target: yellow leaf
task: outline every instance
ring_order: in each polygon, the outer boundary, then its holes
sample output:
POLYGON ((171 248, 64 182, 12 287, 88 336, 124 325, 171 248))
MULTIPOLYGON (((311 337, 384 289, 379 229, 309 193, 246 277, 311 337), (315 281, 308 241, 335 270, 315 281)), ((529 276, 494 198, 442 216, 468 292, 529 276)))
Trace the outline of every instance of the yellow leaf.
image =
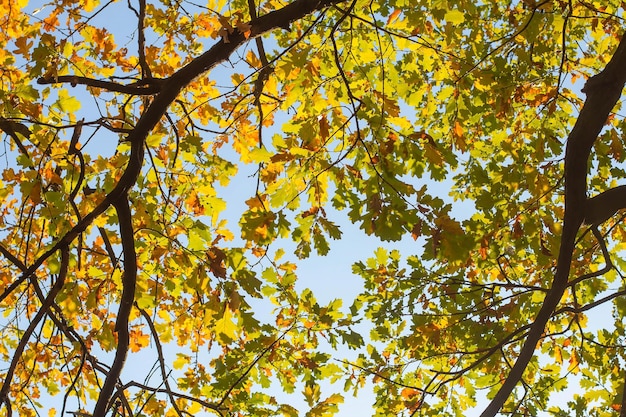
POLYGON ((254 68, 259 68, 263 67, 261 62, 254 52, 255 51, 249 50, 246 55, 246 62, 251 66, 254 68))
POLYGON ((223 342, 228 343, 232 342, 236 339, 236 335, 237 325, 235 324, 233 314, 229 308, 225 308, 222 318, 218 319, 215 324, 215 329, 218 336, 223 342))
POLYGON ((90 12, 94 10, 96 6, 100 5, 99 4, 99 1, 95 0, 87 0, 82 3, 82 9, 86 12, 90 12))
POLYGON ((177 357, 173 362, 173 365, 174 369, 179 370, 189 363, 189 357, 186 355, 180 353, 176 353, 177 357))
POLYGON ((58 98, 56 102, 56 107, 60 109, 62 112, 73 113, 77 111, 81 108, 81 104, 79 100, 74 97, 69 95, 68 91, 66 89, 62 89, 58 91, 58 98))
POLYGON ((160 144, 162 139, 162 135, 158 134, 151 134, 147 136, 146 141, 147 146, 151 147, 155 147, 160 144))
POLYGON ((455 25, 462 23, 466 20, 464 15, 461 11, 457 10, 449 10, 445 15, 445 19, 446 21, 455 25))
POLYGON ((272 157, 272 153, 270 153, 267 149, 258 147, 252 150, 248 153, 248 157, 251 162, 258 163, 265 163, 270 162, 270 158, 272 157))

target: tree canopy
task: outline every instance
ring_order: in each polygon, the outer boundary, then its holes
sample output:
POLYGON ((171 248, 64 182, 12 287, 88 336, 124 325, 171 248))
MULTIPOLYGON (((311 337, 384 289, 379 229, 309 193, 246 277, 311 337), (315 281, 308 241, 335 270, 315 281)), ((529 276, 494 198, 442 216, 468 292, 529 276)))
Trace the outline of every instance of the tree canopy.
POLYGON ((55 1, 1 0, 0 5, 0 128, 3 134, 0 198, 0 415, 161 416, 332 416, 347 396, 371 399, 371 414, 378 416, 493 415, 626 416, 626 285, 623 256, 626 241, 625 122, 620 100, 626 79, 625 2, 611 0, 435 1, 409 0, 201 0, 55 1), (326 303, 298 273, 299 261, 321 255, 321 262, 338 263, 331 248, 340 239, 349 239, 358 253, 360 236, 344 233, 349 222, 382 244, 351 267, 364 285, 354 299, 337 294, 326 303), (125 369, 138 354, 151 370, 140 378, 125 369), (407 238, 415 243, 410 254, 398 247, 407 238))

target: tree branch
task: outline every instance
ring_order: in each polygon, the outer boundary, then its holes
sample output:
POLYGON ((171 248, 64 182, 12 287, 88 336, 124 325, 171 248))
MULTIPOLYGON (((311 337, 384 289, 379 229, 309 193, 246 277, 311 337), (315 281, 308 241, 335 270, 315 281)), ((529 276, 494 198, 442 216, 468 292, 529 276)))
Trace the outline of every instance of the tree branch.
POLYGON ((9 404, 8 396, 12 379, 18 363, 27 344, 31 336, 41 321, 48 312, 54 302, 55 297, 63 287, 68 270, 69 258, 69 250, 65 248, 61 250, 61 255, 60 270, 57 278, 55 282, 47 296, 28 327, 23 333, 19 343, 14 352, 12 358, 10 365, 6 371, 3 383, 0 389, 0 403, 9 404))
POLYGON ((588 160, 593 145, 613 108, 620 97, 626 81, 626 36, 624 36, 614 54, 604 70, 589 80, 583 90, 588 95, 567 141, 565 156, 565 210, 560 248, 555 275, 550 289, 521 349, 518 357, 506 380, 480 417, 493 417, 498 413, 522 377, 529 363, 532 359, 538 343, 541 339, 547 324, 557 307, 567 287, 575 243, 576 235, 585 218, 588 160))
POLYGON ((130 343, 129 319, 135 296, 137 272, 137 262, 132 221, 132 215, 127 196, 125 195, 113 203, 118 216, 124 259, 124 271, 122 281, 123 287, 115 327, 117 334, 117 347, 115 357, 110 371, 107 375, 93 412, 93 417, 104 417, 109 409, 111 399, 117 382, 122 371, 130 343))
POLYGON ((131 84, 126 85, 117 83, 110 81, 94 79, 82 76, 72 75, 59 75, 61 76, 40 77, 36 82, 41 85, 65 83, 69 83, 73 86, 78 85, 85 85, 89 87, 100 88, 112 92, 134 95, 152 95, 157 94, 160 90, 160 86, 164 80, 156 78, 147 79, 131 84))
POLYGON ((138 307, 135 302, 135 306, 146 321, 150 330, 157 352, 158 360, 162 378, 166 393, 174 410, 179 417, 182 417, 182 413, 178 406, 174 397, 173 391, 169 383, 168 375, 165 368, 166 368, 163 351, 159 335, 149 314, 144 310, 138 307))
POLYGON ((25 147, 20 139, 16 134, 19 133, 26 138, 29 139, 32 134, 31 130, 25 125, 21 123, 1 117, 0 118, 0 129, 6 133, 11 137, 22 154, 28 157, 30 157, 28 150, 25 147))
POLYGON ((131 143, 131 150, 128 164, 118 183, 102 202, 83 218, 48 250, 39 257, 19 278, 6 288, 0 296, 1 301, 39 268, 45 260, 60 248, 67 246, 97 218, 134 185, 142 167, 144 155, 144 140, 161 119, 171 104, 175 100, 182 89, 194 79, 224 61, 240 46, 248 41, 274 29, 288 27, 290 23, 314 12, 347 0, 297 0, 280 9, 273 11, 250 22, 250 32, 245 34, 236 29, 230 34, 227 41, 223 39, 219 41, 207 51, 193 60, 170 77, 162 82, 162 89, 142 115, 133 130, 128 133, 126 140, 131 143))
POLYGON ((151 70, 147 61, 145 53, 145 29, 144 25, 146 10, 146 0, 139 0, 138 29, 138 50, 139 62, 142 72, 142 79, 151 79, 152 75, 151 70))
POLYGON ((615 187, 601 193, 586 201, 585 214, 584 222, 590 225, 597 226, 603 223, 613 216, 617 211, 626 207, 626 185, 615 187))

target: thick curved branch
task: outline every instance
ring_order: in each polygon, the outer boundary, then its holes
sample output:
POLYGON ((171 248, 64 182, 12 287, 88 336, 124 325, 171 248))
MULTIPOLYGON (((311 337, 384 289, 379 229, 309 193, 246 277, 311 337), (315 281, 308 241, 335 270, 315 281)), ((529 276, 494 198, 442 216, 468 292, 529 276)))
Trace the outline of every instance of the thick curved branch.
POLYGON ((598 195, 591 198, 586 201, 585 214, 584 222, 590 225, 597 226, 603 223, 613 216, 617 211, 626 207, 626 185, 622 185, 603 192, 598 195))
POLYGON ((130 343, 129 319, 135 296, 137 272, 137 261, 132 223, 132 216, 127 196, 123 196, 113 203, 118 216, 124 259, 124 271, 122 281, 123 289, 116 320, 115 329, 117 333, 117 347, 115 357, 110 371, 107 375, 93 412, 93 417, 104 417, 108 411, 115 386, 121 374, 129 347, 130 343))
POLYGON ((480 417, 492 417, 497 414, 522 378, 523 374, 533 357, 538 343, 541 339, 546 325, 554 313, 567 287, 577 232, 586 217, 587 199, 586 195, 587 165, 591 150, 611 111, 619 99, 626 82, 626 36, 624 36, 611 59, 603 71, 589 79, 583 90, 587 95, 584 105, 568 138, 565 155, 565 210, 560 248, 555 275, 550 289, 521 349, 518 357, 506 380, 480 417))
MULTIPOLYGON (((94 416, 104 416, 123 365, 128 347, 128 318, 134 297, 134 283, 136 276, 136 262, 134 254, 134 241, 132 237, 132 226, 129 221, 130 213, 127 197, 127 193, 135 184, 143 164, 145 139, 158 123, 184 87, 197 77, 208 71, 229 58, 236 49, 245 43, 273 29, 289 27, 290 23, 316 11, 341 3, 346 0, 297 0, 284 7, 257 18, 249 23, 249 32, 243 33, 236 29, 226 39, 222 39, 206 52, 194 59, 167 79, 160 82, 160 90, 126 139, 132 144, 128 164, 118 183, 113 189, 95 209, 86 215, 67 233, 42 255, 14 282, 0 296, 0 301, 36 271, 48 257, 61 248, 65 248, 99 216, 113 204, 116 208, 121 227, 124 255, 124 287, 116 327, 118 334, 118 347, 113 366, 107 377, 94 411, 94 416)), ((53 80, 43 80, 44 83, 48 81, 57 82, 64 80, 70 82, 92 82, 96 81, 68 76, 69 78, 57 77, 53 80)), ((106 83, 110 89, 112 83, 106 83)))
MULTIPOLYGON (((37 269, 53 254, 57 251, 68 247, 80 233, 84 232, 90 224, 116 201, 126 194, 129 189, 134 185, 141 169, 143 163, 144 141, 148 134, 158 121, 153 123, 155 124, 146 126, 148 123, 144 121, 141 131, 136 128, 127 136, 132 140, 129 162, 117 185, 113 189, 91 212, 86 215, 69 231, 54 244, 50 249, 45 252, 32 264, 11 285, 7 286, 0 296, 1 302, 27 279, 34 274, 37 269)), ((150 107, 144 115, 151 114, 150 107)), ((145 120, 145 116, 139 121, 145 120)))
POLYGON ((321 10, 333 5, 342 3, 348 0, 297 0, 282 8, 271 12, 249 22, 249 32, 243 33, 236 29, 229 35, 227 40, 223 39, 207 51, 192 61, 168 79, 167 87, 174 88, 181 88, 196 77, 209 70, 225 60, 240 46, 249 40, 254 39, 272 30, 281 28, 287 30, 292 22, 300 19, 316 11, 321 10))

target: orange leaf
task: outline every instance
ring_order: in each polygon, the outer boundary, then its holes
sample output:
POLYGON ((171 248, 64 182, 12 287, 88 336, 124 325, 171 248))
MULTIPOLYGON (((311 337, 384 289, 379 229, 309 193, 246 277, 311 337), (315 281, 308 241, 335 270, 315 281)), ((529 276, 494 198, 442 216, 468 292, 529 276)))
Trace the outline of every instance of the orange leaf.
POLYGON ((50 32, 54 30, 59 23, 56 12, 53 12, 53 13, 44 19, 43 20, 44 26, 44 30, 50 32))
POLYGON ((401 392, 401 396, 406 399, 411 399, 409 398, 416 396, 414 395, 419 395, 419 391, 415 389, 411 388, 404 388, 401 392))
POLYGON ((421 220, 414 225, 411 231, 411 235, 413 239, 413 240, 417 240, 421 235, 421 230, 422 224, 421 220))
POLYGON ((144 334, 140 329, 131 329, 130 334, 130 350, 133 352, 138 352, 142 348, 148 346, 150 338, 148 334, 144 334))
POLYGON ((18 47, 12 52, 17 53, 18 53, 25 56, 25 57, 29 55, 30 49, 33 45, 32 39, 29 43, 29 38, 23 36, 21 37, 20 37, 15 40, 15 45, 18 47))
POLYGON ((319 130, 321 138, 324 140, 328 139, 329 136, 330 126, 327 119, 325 115, 323 115, 319 120, 319 130))
POLYGON ((34 184, 34 185, 31 189, 29 196, 33 203, 37 204, 41 203, 42 200, 41 195, 41 184, 38 182, 34 184))
POLYGON ((167 147, 161 145, 157 151, 156 154, 157 158, 164 162, 166 165, 168 161, 168 156, 167 147))
POLYGON ((190 207, 193 211, 195 215, 200 215, 204 213, 205 209, 203 205, 201 203, 198 196, 197 192, 193 191, 191 194, 185 201, 190 207))
POLYGON ((396 9, 390 14, 390 15, 388 18, 387 25, 388 25, 393 21, 400 15, 401 11, 402 10, 396 9))
POLYGON ((245 201, 246 205, 251 209, 264 209, 265 207, 264 203, 266 199, 262 196, 255 196, 245 201))
POLYGON ((459 150, 464 151, 465 151, 467 147, 464 136, 464 130, 460 123, 457 121, 455 121, 454 126, 452 131, 454 139, 455 139, 455 144, 459 150))

